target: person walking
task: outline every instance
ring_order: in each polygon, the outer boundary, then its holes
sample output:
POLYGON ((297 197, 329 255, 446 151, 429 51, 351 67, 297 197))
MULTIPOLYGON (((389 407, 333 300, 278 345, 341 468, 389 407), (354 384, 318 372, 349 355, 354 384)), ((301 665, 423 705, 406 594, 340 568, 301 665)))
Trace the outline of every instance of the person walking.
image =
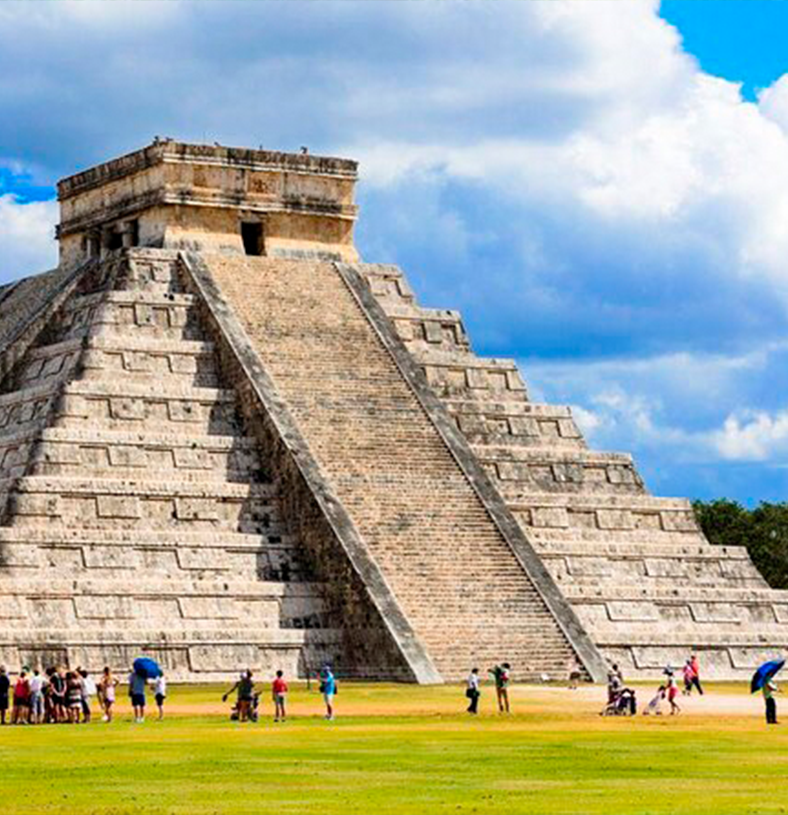
POLYGON ((766 724, 778 724, 777 719, 776 701, 774 697, 775 693, 779 692, 778 687, 772 678, 763 683, 762 692, 765 703, 766 724))
POLYGON ((676 701, 679 691, 678 684, 675 677, 674 671, 670 668, 666 668, 665 673, 667 677, 667 697, 670 707, 671 716, 680 713, 680 707, 676 701))
POLYGON ((493 676, 495 687, 499 713, 509 713, 510 709, 508 693, 508 688, 510 681, 510 664, 506 662, 496 666, 488 671, 493 676))
POLYGON ((163 671, 162 671, 155 681, 154 686, 154 691, 155 699, 158 711, 158 720, 161 721, 164 717, 164 704, 167 693, 167 683, 163 671))
POLYGON ((105 666, 99 685, 101 690, 101 700, 104 712, 103 721, 108 723, 112 721, 113 717, 113 709, 116 699, 116 688, 118 681, 111 672, 109 666, 105 666))
POLYGON ((4 725, 7 724, 6 718, 9 707, 9 699, 11 682, 6 670, 5 666, 0 665, 0 724, 4 725))
POLYGON ((146 702, 146 687, 147 681, 145 676, 133 670, 129 673, 128 684, 128 691, 133 709, 134 719, 135 723, 143 723, 144 719, 146 702))
POLYGON ((320 682, 319 690, 322 694, 326 709, 325 719, 330 721, 334 719, 334 706, 333 701, 337 691, 337 685, 335 677, 329 665, 324 665, 319 674, 320 682))
POLYGON ((282 670, 277 670, 275 679, 272 684, 272 694, 275 710, 274 722, 286 721, 286 695, 288 691, 288 684, 284 679, 282 670))
POLYGON ((684 684, 683 695, 687 696, 691 695, 693 684, 693 674, 694 674, 690 659, 688 657, 682 669, 682 672, 684 684))
POLYGON ((480 689, 480 685, 479 668, 473 667, 467 679, 466 696, 470 701, 466 712, 476 715, 478 712, 478 702, 481 694, 480 689))
POLYGON ((690 659, 690 665, 692 670, 691 685, 695 687, 702 696, 704 692, 700 682, 699 673, 699 663, 697 655, 693 653, 690 659))

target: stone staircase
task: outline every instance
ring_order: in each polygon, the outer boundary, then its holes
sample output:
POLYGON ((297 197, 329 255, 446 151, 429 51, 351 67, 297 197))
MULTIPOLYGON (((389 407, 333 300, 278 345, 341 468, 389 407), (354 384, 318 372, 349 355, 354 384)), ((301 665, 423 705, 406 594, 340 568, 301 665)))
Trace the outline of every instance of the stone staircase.
POLYGON ((628 675, 654 676, 667 664, 680 665, 691 651, 699 651, 705 675, 728 679, 745 677, 758 662, 788 648, 788 593, 769 589, 742 547, 712 547, 698 529, 688 500, 649 496, 630 456, 589 450, 567 407, 532 404, 513 360, 484 359, 473 354, 458 312, 420 307, 400 269, 392 266, 365 264, 358 267, 386 315, 476 455, 595 643, 611 661, 617 661, 628 675))
POLYGON ((0 392, 0 491, 4 506, 0 538, 0 661, 9 665, 63 663, 99 670, 106 663, 123 670, 142 650, 160 659, 173 679, 217 679, 245 667, 269 671, 281 667, 292 676, 328 657, 341 662, 340 633, 329 626, 320 587, 282 519, 280 489, 255 439, 246 434, 233 387, 224 381, 212 342, 205 336, 196 297, 183 290, 177 254, 160 250, 132 250, 85 272, 78 286, 10 368, 0 392))
MULTIPOLYGON (((458 463, 457 451, 451 449, 375 330, 369 315, 334 264, 204 255, 211 280, 241 324, 258 363, 271 378, 278 398, 287 408, 321 470, 381 572, 388 589, 443 679, 460 679, 474 663, 483 670, 503 658, 513 663, 518 678, 533 678, 543 673, 561 675, 578 661, 572 645, 490 513, 490 508, 458 463)), ((515 367, 483 361, 467 373, 466 388, 476 387, 476 377, 494 376, 501 386, 524 391, 515 367)), ((537 419, 523 409, 517 416, 528 430, 537 419)), ((571 442, 576 445, 578 436, 567 413, 558 420, 572 430, 571 442)), ((452 321, 451 331, 459 331, 459 321, 452 321)))

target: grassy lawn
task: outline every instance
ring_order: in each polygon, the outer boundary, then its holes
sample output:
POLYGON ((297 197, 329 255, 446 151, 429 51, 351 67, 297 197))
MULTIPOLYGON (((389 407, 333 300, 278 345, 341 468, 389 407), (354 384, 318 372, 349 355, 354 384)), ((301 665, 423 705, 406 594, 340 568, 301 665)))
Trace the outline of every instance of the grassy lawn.
POLYGON ((166 721, 132 724, 123 698, 116 723, 75 726, 4 727, 0 732, 0 813, 32 813, 246 813, 650 813, 788 813, 788 727, 765 728, 759 698, 748 699, 743 688, 719 685, 702 698, 687 699, 679 717, 602 718, 597 715, 604 689, 570 690, 522 686, 513 689, 514 714, 504 718, 493 712, 493 692, 486 688, 478 720, 463 714, 462 690, 456 687, 423 688, 345 683, 337 698, 338 719, 330 723, 322 720, 319 696, 299 685, 290 693, 291 720, 277 725, 270 721, 271 702, 265 696, 261 721, 253 725, 228 721, 217 687, 171 688, 166 721))

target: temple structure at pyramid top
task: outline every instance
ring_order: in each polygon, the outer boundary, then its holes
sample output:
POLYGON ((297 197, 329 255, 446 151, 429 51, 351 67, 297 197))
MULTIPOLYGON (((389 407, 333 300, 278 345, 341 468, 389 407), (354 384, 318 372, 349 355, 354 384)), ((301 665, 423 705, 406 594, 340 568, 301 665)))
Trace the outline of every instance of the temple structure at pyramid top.
POLYGON ((420 306, 401 269, 359 261, 353 242, 355 161, 158 140, 145 148, 60 181, 60 264, 56 269, 0 287, 0 663, 124 668, 142 652, 161 660, 172 679, 215 680, 247 668, 303 675, 330 661, 341 675, 425 682, 458 681, 471 668, 511 662, 515 678, 563 677, 571 670, 600 681, 614 660, 632 677, 653 677, 696 652, 707 677, 741 678, 788 647, 788 594, 768 587, 742 546, 714 547, 701 535, 688 500, 651 496, 628 454, 590 450, 568 407, 532 402, 515 361, 475 355, 458 311, 420 306))
POLYGON ((69 177, 57 184, 62 217, 58 229, 61 265, 72 266, 122 247, 186 248, 203 252, 245 252, 252 255, 320 257, 326 259, 353 261, 358 259, 353 245, 353 226, 358 212, 353 200, 358 164, 352 160, 240 148, 189 144, 167 139, 69 177))

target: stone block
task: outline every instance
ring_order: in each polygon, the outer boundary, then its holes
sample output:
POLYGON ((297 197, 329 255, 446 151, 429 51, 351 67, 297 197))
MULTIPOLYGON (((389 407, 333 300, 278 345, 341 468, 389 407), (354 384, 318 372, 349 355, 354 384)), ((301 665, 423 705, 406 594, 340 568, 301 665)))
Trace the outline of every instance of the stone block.
POLYGON ((741 622, 743 617, 743 611, 740 607, 727 603, 714 603, 692 602, 690 608, 693 616, 696 621, 702 623, 710 623, 741 622))
POLYGON ((614 621, 655 622, 662 619, 654 604, 650 602, 632 602, 610 601, 606 603, 608 614, 610 619, 614 621))
POLYGON ((25 620, 28 615, 28 609, 26 600, 23 596, 15 595, 0 595, 0 619, 7 620, 13 619, 20 620, 25 620))
POLYGON ((85 567, 89 569, 138 569, 141 564, 139 552, 129 546, 116 546, 84 545, 82 549, 85 567))
POLYGON ((97 516, 100 518, 119 518, 136 519, 141 517, 140 502, 138 496, 125 496, 99 495, 96 499, 97 516))
POLYGON ((175 502, 176 506, 176 512, 178 520, 193 521, 200 520, 217 521, 220 517, 216 501, 210 499, 192 498, 177 498, 175 502))
POLYGON ((596 513, 597 517, 597 522, 600 529, 609 530, 630 530, 634 528, 634 521, 631 512, 627 510, 611 509, 598 509, 596 513))
POLYGON ((569 527, 569 518, 566 508, 538 507, 531 510, 531 522, 534 527, 565 528, 569 527))

